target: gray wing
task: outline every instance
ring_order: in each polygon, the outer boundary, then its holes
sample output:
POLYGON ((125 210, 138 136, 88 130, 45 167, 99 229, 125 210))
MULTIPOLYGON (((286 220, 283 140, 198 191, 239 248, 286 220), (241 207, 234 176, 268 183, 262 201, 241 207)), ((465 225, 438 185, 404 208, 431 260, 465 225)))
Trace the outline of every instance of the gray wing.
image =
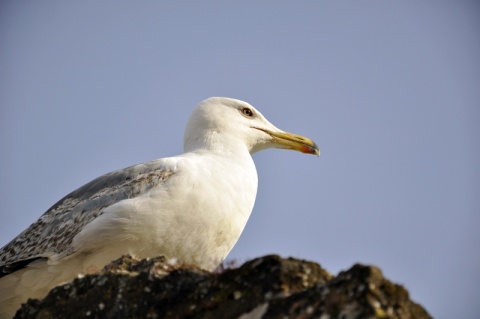
POLYGON ((66 256, 72 253, 71 243, 76 234, 87 224, 103 213, 105 208, 125 199, 133 198, 166 181, 174 172, 164 166, 162 160, 157 160, 115 171, 97 178, 64 197, 49 209, 33 224, 0 250, 0 277, 22 268, 35 259, 47 257, 54 254, 61 254, 66 256))

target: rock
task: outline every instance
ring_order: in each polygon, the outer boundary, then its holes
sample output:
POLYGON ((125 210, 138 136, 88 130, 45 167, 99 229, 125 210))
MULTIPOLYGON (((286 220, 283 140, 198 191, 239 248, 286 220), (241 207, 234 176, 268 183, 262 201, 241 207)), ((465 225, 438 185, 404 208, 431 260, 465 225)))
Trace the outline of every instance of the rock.
POLYGON ((358 264, 334 277, 316 263, 291 258, 285 259, 272 255, 252 260, 237 268, 214 273, 208 272, 191 265, 176 265, 161 257, 145 260, 138 260, 125 256, 109 264, 98 274, 85 276, 65 285, 54 288, 43 300, 29 300, 17 313, 15 318, 206 318, 320 318, 324 319, 331 318, 432 318, 421 306, 410 300, 406 289, 385 279, 378 268, 358 264))

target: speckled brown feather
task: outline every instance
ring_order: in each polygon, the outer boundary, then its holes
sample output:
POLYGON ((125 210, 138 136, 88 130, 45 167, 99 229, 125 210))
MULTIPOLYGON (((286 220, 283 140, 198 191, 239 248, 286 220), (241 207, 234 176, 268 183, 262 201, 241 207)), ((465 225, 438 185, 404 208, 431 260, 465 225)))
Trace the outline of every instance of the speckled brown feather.
POLYGON ((33 224, 0 250, 0 277, 4 276, 26 266, 30 261, 40 258, 47 258, 54 255, 64 257, 74 253, 71 243, 73 239, 82 229, 87 224, 102 214, 105 208, 125 199, 133 198, 166 181, 175 172, 166 168, 158 160, 115 171, 97 178, 64 197, 49 209, 33 224))

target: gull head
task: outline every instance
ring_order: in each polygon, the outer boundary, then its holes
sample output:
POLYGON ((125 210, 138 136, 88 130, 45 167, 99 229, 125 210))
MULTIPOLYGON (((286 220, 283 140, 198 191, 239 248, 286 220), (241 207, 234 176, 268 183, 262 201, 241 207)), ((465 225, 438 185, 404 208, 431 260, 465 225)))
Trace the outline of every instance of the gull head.
POLYGON ((261 113, 248 103, 240 100, 222 97, 211 97, 201 102, 193 111, 186 126, 184 138, 184 147, 186 152, 201 149, 207 149, 211 151, 228 151, 245 148, 251 154, 267 148, 275 148, 295 150, 304 153, 318 155, 320 154, 319 148, 311 139, 281 130, 269 122, 261 113))

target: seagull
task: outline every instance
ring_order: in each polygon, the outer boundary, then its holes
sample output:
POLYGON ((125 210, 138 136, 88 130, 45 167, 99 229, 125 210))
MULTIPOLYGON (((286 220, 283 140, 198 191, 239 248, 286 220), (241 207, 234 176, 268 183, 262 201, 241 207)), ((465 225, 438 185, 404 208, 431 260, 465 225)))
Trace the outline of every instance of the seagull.
POLYGON ((269 148, 289 149, 319 156, 320 152, 316 144, 310 139, 278 129, 249 103, 232 98, 212 97, 201 102, 193 111, 188 121, 184 135, 184 153, 177 156, 159 159, 117 170, 97 178, 67 195, 45 212, 39 219, 0 250, 0 318, 12 317, 21 304, 29 298, 42 298, 54 287, 72 280, 82 274, 97 273, 103 266, 127 253, 141 259, 163 255, 178 262, 193 264, 207 270, 213 270, 224 260, 239 238, 253 209, 256 196, 258 180, 256 169, 251 154, 269 148))

